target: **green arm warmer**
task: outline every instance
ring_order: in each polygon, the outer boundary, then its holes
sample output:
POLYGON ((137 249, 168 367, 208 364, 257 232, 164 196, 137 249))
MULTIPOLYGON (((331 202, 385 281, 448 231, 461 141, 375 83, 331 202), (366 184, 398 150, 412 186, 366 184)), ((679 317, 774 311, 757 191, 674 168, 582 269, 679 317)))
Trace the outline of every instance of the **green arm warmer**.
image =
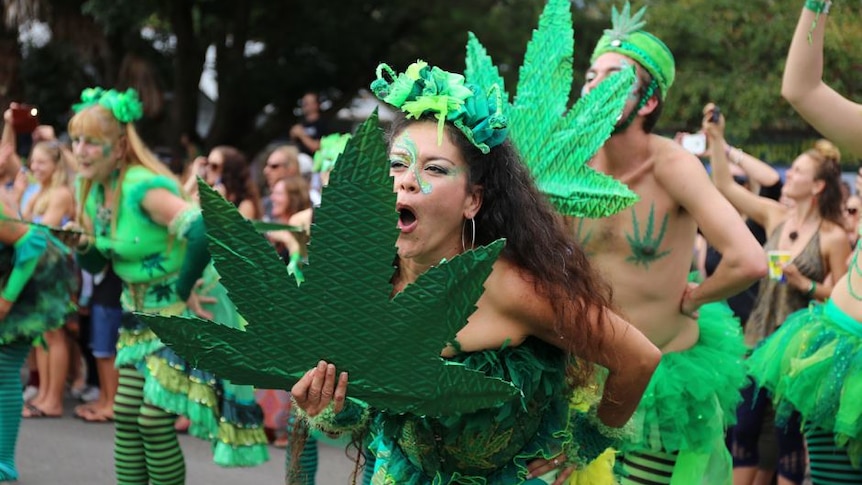
POLYGON ((191 291, 197 281, 202 275, 204 270, 209 263, 211 258, 207 245, 206 230, 205 224, 198 210, 197 215, 188 225, 185 235, 187 242, 187 253, 176 284, 176 290, 179 296, 183 300, 187 300, 191 293, 191 291))
POLYGON ((96 249, 94 245, 92 245, 85 251, 76 253, 76 260, 79 266, 86 271, 92 274, 96 274, 102 271, 106 267, 108 260, 96 249))
POLYGON ((299 406, 295 406, 296 411, 299 416, 306 420, 310 428, 319 430, 328 434, 354 433, 363 429, 367 426, 370 416, 370 411, 367 405, 363 402, 355 399, 347 398, 344 407, 340 413, 334 413, 332 404, 315 417, 309 417, 299 406))
POLYGON ((26 284, 32 276, 41 256, 47 247, 47 238, 45 234, 39 230, 31 227, 14 245, 15 251, 15 258, 14 265, 6 285, 2 292, 2 297, 11 302, 15 302, 26 284))

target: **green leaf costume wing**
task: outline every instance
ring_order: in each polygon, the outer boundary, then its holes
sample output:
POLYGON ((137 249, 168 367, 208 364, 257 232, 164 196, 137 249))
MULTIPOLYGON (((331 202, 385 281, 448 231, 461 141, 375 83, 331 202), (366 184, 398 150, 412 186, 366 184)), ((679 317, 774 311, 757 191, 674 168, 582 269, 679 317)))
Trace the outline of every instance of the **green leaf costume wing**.
MULTIPOLYGON (((625 102, 635 80, 634 69, 626 69, 608 78, 582 98, 571 109, 567 107, 573 81, 572 59, 574 47, 571 2, 566 0, 549 0, 539 20, 539 25, 528 44, 524 62, 520 69, 516 96, 507 111, 510 137, 530 169, 539 188, 562 214, 578 217, 600 218, 612 215, 632 205, 638 200, 637 195, 620 182, 591 168, 587 164, 611 134, 622 113, 625 102)), ((503 88, 503 81, 487 52, 474 35, 470 34, 468 42, 465 75, 467 80, 487 91, 493 82, 503 88)))
POLYGON ((248 324, 242 331, 198 319, 141 315, 162 340, 194 365, 237 383, 269 388, 289 388, 321 359, 350 374, 349 395, 380 409, 437 416, 489 407, 518 394, 516 388, 507 382, 489 377, 439 357, 442 349, 466 323, 483 291, 483 284, 503 245, 503 240, 463 254, 433 268, 391 299, 397 216, 386 151, 375 113, 349 142, 324 192, 323 205, 317 210, 304 283, 298 286, 267 241, 225 200, 202 183, 201 202, 213 259, 232 300, 248 324))

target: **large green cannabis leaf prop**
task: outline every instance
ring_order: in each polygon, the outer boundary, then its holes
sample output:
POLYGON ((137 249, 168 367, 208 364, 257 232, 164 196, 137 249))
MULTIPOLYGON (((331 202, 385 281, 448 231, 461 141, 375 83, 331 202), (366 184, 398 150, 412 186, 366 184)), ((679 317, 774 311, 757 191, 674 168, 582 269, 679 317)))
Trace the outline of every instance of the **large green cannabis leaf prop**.
POLYGON ((503 240, 463 254, 432 268, 395 297, 390 299, 397 217, 386 149, 374 114, 349 142, 324 192, 323 205, 317 209, 304 284, 298 287, 268 242, 227 201, 201 183, 201 202, 213 259, 232 300, 248 324, 243 332, 198 319, 141 315, 159 337, 191 364, 237 383, 287 390, 309 369, 322 359, 351 374, 348 394, 380 409, 438 416, 490 407, 517 394, 517 390, 508 382, 488 377, 440 357, 441 350, 465 324, 483 290, 483 284, 503 244, 503 240))
MULTIPOLYGON (((519 71, 517 94, 507 112, 509 123, 509 135, 530 169, 539 188, 562 214, 578 217, 600 218, 612 215, 632 205, 638 200, 637 195, 620 182, 587 166, 588 162, 609 137, 619 119, 635 78, 634 68, 626 69, 608 78, 582 98, 569 110, 567 106, 573 83, 572 61, 574 48, 571 2, 567 0, 549 0, 539 20, 539 25, 528 44, 524 62, 519 71)), ((468 40, 465 75, 468 81, 486 90, 495 83, 504 88, 503 80, 484 47, 471 32, 468 40)))

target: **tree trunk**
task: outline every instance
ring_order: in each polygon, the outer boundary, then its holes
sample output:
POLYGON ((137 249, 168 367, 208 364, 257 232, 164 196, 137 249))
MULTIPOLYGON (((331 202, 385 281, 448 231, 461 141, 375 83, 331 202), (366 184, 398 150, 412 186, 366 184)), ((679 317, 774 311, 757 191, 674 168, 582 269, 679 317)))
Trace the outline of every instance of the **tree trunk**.
MULTIPOLYGON (((199 84, 205 58, 206 47, 198 45, 194 29, 193 12, 193 2, 188 0, 174 0, 169 3, 169 12, 171 25, 176 39, 176 49, 174 61, 174 80, 173 99, 170 106, 172 119, 177 141, 182 133, 190 136, 197 132, 199 84)), ((179 156, 184 156, 184 151, 178 151, 179 156)))

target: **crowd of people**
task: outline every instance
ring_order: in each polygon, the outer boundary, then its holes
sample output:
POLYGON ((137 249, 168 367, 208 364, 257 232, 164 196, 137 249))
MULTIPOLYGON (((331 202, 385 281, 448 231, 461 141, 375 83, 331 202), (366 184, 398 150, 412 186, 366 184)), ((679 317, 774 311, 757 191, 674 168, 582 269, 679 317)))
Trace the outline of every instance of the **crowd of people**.
MULTIPOLYGON (((614 130, 588 162, 592 169, 622 182, 639 197, 633 205, 609 217, 560 215, 543 195, 510 137, 501 85, 452 73, 419 61, 399 73, 381 63, 371 90, 400 114, 387 130, 386 143, 398 217, 390 297, 395 298, 441 263, 502 238, 506 242, 465 325, 439 355, 449 362, 517 384, 518 396, 472 413, 437 416, 392 413, 351 397, 349 374, 322 359, 289 389, 254 389, 195 367, 164 343, 135 313, 195 316, 238 329, 247 324, 231 301, 208 251, 206 227, 198 202, 199 184, 208 184, 248 220, 265 222, 264 234, 298 282, 325 185, 350 135, 329 133, 315 93, 302 96, 302 121, 289 129, 288 140, 255 157, 266 162, 256 177, 249 156, 231 145, 191 150, 183 174, 173 174, 146 146, 135 127, 144 110, 135 90, 85 89, 64 134, 37 126, 25 161, 18 158, 12 106, 5 112, 0 158, 0 481, 18 480, 14 449, 21 419, 61 418, 67 387, 81 395, 85 380, 99 389, 73 413, 85 422, 113 422, 116 482, 124 485, 185 483, 185 461, 176 434, 183 431, 213 443, 213 460, 221 466, 254 466, 268 460, 268 443, 288 448, 287 482, 313 484, 317 463, 315 434, 349 434, 365 465, 365 484, 471 483, 801 485, 808 474, 815 485, 862 483, 862 271, 858 263, 862 175, 853 194, 841 180, 841 155, 862 152, 862 109, 823 82, 823 47, 831 0, 806 0, 792 38, 780 94, 824 137, 794 160, 785 174, 727 142, 723 133, 732 116, 711 102, 702 109, 706 151, 693 154, 674 139, 654 134, 677 71, 671 48, 644 29, 643 13, 614 9, 613 24, 595 44, 581 93, 585 100, 607 80, 631 68, 635 77, 621 112, 608 119, 614 130), (20 385, 21 367, 30 369, 30 382, 20 385), (576 405, 585 392, 593 396, 590 406, 576 405)), ((569 1, 549 0, 544 15, 570 16, 569 1)))

